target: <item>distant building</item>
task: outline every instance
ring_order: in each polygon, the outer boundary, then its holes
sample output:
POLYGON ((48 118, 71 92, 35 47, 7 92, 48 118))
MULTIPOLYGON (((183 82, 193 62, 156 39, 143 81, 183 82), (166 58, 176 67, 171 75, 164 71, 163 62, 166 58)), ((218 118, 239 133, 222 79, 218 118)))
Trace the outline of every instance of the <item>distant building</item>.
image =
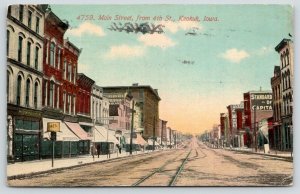
POLYGON ((270 91, 265 91, 259 90, 261 91, 251 91, 244 93, 244 111, 245 123, 244 125, 246 133, 244 137, 244 141, 248 146, 252 145, 254 135, 253 132, 258 129, 258 123, 260 120, 272 117, 273 113, 273 107, 272 103, 273 101, 272 92, 270 91))
POLYGON ((230 139, 232 146, 237 147, 239 147, 241 139, 239 134, 237 130, 237 118, 236 109, 239 108, 243 108, 243 104, 232 104, 234 105, 229 105, 227 106, 229 122, 229 127, 230 131, 229 136, 230 134, 230 139))
POLYGON ((146 86, 135 84, 131 85, 133 86, 119 86, 103 87, 104 93, 105 97, 106 96, 110 99, 113 95, 117 96, 120 95, 124 96, 125 94, 129 94, 133 96, 134 103, 138 103, 141 109, 141 119, 142 135, 145 139, 151 138, 157 134, 158 134, 159 109, 159 101, 161 100, 158 94, 157 90, 154 89, 150 86, 146 86))
POLYGON ((166 124, 167 126, 167 121, 160 119, 159 120, 159 128, 160 140, 160 144, 163 145, 167 145, 167 128, 166 124))

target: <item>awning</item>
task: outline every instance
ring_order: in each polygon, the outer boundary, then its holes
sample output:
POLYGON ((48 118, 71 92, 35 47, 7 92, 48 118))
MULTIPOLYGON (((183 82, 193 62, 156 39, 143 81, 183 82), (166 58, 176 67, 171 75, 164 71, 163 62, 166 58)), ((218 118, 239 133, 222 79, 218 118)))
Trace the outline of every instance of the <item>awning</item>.
POLYGON ((148 144, 147 143, 140 134, 137 133, 136 144, 144 145, 148 144))
POLYGON ((90 126, 92 127, 93 125, 93 123, 81 122, 79 122, 79 125, 90 126))
MULTIPOLYGON (((153 145, 153 140, 152 139, 148 139, 148 143, 149 145, 153 145)), ((156 146, 160 146, 160 144, 156 141, 154 143, 156 146)))
POLYGON ((79 139, 66 125, 66 124, 59 120, 44 118, 43 119, 43 138, 50 139, 50 132, 47 132, 47 123, 50 122, 59 122, 60 124, 60 132, 57 132, 56 137, 56 141, 78 141, 79 139))
POLYGON ((82 129, 78 123, 65 122, 66 124, 70 129, 71 130, 82 140, 91 140, 91 136, 90 138, 87 133, 82 129))
POLYGON ((117 138, 115 136, 115 131, 109 130, 106 128, 102 126, 97 126, 97 125, 95 126, 97 130, 98 131, 102 134, 101 135, 106 139, 102 141, 105 142, 111 142, 115 144, 119 144, 119 142, 117 138))
POLYGON ((103 130, 101 134, 101 128, 98 127, 100 126, 95 126, 94 128, 93 126, 94 133, 93 131, 93 136, 94 136, 92 140, 92 142, 106 142, 107 140, 106 135, 105 137, 103 130))

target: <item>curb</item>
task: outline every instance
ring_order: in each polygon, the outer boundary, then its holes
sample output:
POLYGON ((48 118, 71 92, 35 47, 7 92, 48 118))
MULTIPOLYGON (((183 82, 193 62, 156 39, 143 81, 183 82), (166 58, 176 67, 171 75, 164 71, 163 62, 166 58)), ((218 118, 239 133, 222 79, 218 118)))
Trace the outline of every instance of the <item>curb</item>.
POLYGON ((284 159, 287 161, 291 161, 291 162, 293 161, 293 157, 288 156, 284 156, 269 154, 261 153, 257 153, 249 151, 236 150, 224 149, 226 150, 238 152, 243 153, 247 153, 252 154, 265 156, 284 159))
MULTIPOLYGON (((129 157, 133 157, 132 158, 149 154, 150 153, 144 153, 133 155, 128 155, 121 157, 112 158, 99 161, 95 161, 86 163, 79 164, 71 166, 63 167, 52 169, 35 172, 23 174, 8 176, 7 175, 7 180, 11 180, 18 179, 26 178, 38 175, 47 173, 51 173, 60 171, 74 168, 79 167, 81 167, 94 164, 111 162, 125 159, 129 157)), ((164 151, 166 150, 163 150, 159 151, 153 153, 164 151)), ((169 150, 167 151, 172 151, 170 150, 169 150)), ((152 153, 154 152, 149 152, 152 153)))

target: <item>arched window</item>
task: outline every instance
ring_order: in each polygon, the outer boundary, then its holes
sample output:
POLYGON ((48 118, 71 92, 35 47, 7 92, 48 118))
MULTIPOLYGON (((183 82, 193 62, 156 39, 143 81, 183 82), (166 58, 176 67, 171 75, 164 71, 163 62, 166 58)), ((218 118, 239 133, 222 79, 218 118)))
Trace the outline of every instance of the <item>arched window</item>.
POLYGON ((23 37, 19 36, 18 45, 18 61, 21 62, 22 62, 22 51, 23 41, 23 37))
POLYGON ((288 88, 291 88, 290 73, 289 69, 287 72, 287 78, 288 84, 288 88))
POLYGON ((280 57, 281 61, 281 67, 282 69, 284 65, 283 62, 283 55, 281 53, 280 57))
POLYGON ((39 64, 38 65, 39 56, 39 48, 37 45, 35 48, 35 52, 34 65, 34 66, 37 71, 39 64))
POLYGON ((288 87, 288 79, 287 72, 283 73, 285 74, 285 80, 284 78, 285 82, 285 89, 289 88, 288 87))
POLYGON ((53 103, 54 93, 54 83, 52 80, 50 83, 49 99, 49 106, 52 107, 53 107, 53 103))
POLYGON ((26 84, 26 91, 25 102, 25 106, 28 107, 29 107, 30 99, 30 79, 27 79, 26 84))
POLYGON ((34 107, 37 108, 38 96, 38 84, 36 81, 34 88, 34 107))
POLYGON ((286 62, 286 54, 284 50, 283 55, 284 67, 287 65, 286 62))
POLYGON ((10 102, 10 73, 11 72, 7 71, 7 102, 10 102))
POLYGON ((27 54, 26 61, 28 66, 30 66, 31 51, 31 42, 28 41, 27 44, 27 54))
POLYGON ((287 65, 291 64, 290 63, 289 56, 289 50, 287 49, 286 53, 286 57, 287 65))
POLYGON ((9 48, 10 36, 10 32, 11 31, 7 30, 7 42, 5 43, 7 43, 6 47, 7 45, 6 49, 7 47, 7 56, 9 56, 9 48))
POLYGON ((16 103, 18 105, 20 105, 21 101, 21 94, 22 82, 22 78, 20 74, 18 77, 17 84, 17 88, 16 103))
POLYGON ((53 66, 54 66, 55 58, 55 43, 51 42, 50 49, 50 65, 53 66))

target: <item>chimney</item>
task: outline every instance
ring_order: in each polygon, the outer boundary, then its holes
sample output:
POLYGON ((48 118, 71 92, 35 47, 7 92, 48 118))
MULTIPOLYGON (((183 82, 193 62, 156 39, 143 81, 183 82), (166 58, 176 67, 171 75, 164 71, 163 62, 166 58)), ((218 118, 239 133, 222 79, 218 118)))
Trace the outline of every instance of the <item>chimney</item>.
POLYGON ((138 85, 138 83, 134 83, 131 85, 137 87, 138 85))
POLYGON ((158 96, 158 89, 154 89, 154 91, 158 96))

